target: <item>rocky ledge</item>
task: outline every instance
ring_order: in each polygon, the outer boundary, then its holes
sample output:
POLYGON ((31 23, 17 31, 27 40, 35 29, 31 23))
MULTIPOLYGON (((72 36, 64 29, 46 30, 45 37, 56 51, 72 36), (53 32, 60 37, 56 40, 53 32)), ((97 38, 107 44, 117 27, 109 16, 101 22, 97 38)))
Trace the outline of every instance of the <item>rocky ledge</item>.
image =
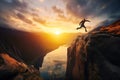
POLYGON ((23 62, 18 61, 10 56, 6 53, 0 53, 0 80, 43 80, 40 76, 40 75, 39 71, 35 68, 33 67, 35 66, 29 66, 27 65, 23 62))
POLYGON ((95 31, 95 30, 85 35, 79 36, 76 39, 71 45, 68 49, 67 58, 67 65, 66 76, 66 80, 120 80, 120 46, 120 21, 118 21, 108 26, 102 27, 99 30, 95 31))

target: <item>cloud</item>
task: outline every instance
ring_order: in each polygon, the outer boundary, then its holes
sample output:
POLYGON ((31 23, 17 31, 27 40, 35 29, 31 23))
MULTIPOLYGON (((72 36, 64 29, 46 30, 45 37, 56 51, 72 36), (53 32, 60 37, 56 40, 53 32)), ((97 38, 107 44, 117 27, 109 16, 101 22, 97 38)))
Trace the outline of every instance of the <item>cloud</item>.
POLYGON ((35 6, 33 5, 35 4, 31 4, 32 0, 27 1, 29 0, 1 0, 0 3, 0 25, 4 24, 7 25, 8 25, 12 28, 19 29, 17 30, 32 31, 38 31, 39 28, 39 32, 40 31, 42 27, 46 25, 46 20, 45 20, 43 15, 42 17, 38 14, 41 12, 42 12, 40 8, 35 6))
POLYGON ((6 2, 11 3, 14 1, 12 0, 5 0, 6 2))
POLYGON ((46 25, 47 22, 45 22, 47 21, 43 19, 38 16, 35 17, 34 15, 33 20, 35 21, 39 23, 39 24, 46 25))
MULTIPOLYGON (((29 28, 30 26, 36 28, 36 26, 38 27, 37 28, 50 27, 55 27, 59 25, 59 28, 63 28, 64 30, 64 26, 71 26, 70 30, 71 28, 72 30, 74 26, 78 26, 77 25, 82 18, 88 18, 92 22, 86 25, 95 27, 97 23, 104 24, 108 24, 118 19, 120 19, 120 5, 119 0, 103 0, 105 1, 99 0, 59 0, 56 2, 53 0, 50 2, 47 0, 34 0, 36 1, 30 0, 0 0, 0 24, 2 23, 7 24, 9 23, 15 27, 13 28, 29 28), (17 25, 14 25, 15 23, 17 25), (37 25, 35 26, 33 25, 37 25), (41 3, 42 2, 44 3, 41 3)), ((66 31, 68 30, 67 28, 66 31)))
POLYGON ((1 20, 4 24, 8 24, 9 22, 10 16, 17 16, 17 13, 16 15, 15 11, 24 13, 25 11, 26 13, 27 7, 27 3, 22 0, 0 0, 0 22, 1 20))
POLYGON ((52 9, 55 13, 62 14, 64 13, 61 9, 55 6, 53 6, 52 9))
POLYGON ((1 0, 0 3, 0 10, 12 10, 16 9, 19 10, 19 8, 25 8, 23 9, 27 8, 27 3, 22 0, 1 0))
POLYGON ((44 0, 39 0, 40 2, 44 2, 44 0))
POLYGON ((33 24, 31 20, 30 20, 26 17, 24 17, 26 16, 21 13, 18 13, 17 16, 18 18, 25 22, 29 24, 33 24))
POLYGON ((57 15, 57 20, 60 20, 67 21, 67 17, 64 15, 64 11, 56 6, 53 6, 52 9, 57 15))
POLYGON ((70 14, 65 15, 65 11, 60 8, 56 7, 58 6, 53 6, 52 9, 57 15, 56 19, 57 21, 70 22, 75 23, 79 22, 78 19, 77 20, 74 16, 68 15, 70 14))
POLYGON ((95 17, 97 17, 106 15, 108 18, 109 19, 113 19, 112 21, 116 20, 116 18, 117 20, 119 16, 120 18, 120 5, 119 0, 103 0, 105 1, 101 0, 64 0, 64 1, 66 4, 66 9, 68 12, 69 13, 79 18, 83 17, 86 18, 92 17, 90 18, 95 17))

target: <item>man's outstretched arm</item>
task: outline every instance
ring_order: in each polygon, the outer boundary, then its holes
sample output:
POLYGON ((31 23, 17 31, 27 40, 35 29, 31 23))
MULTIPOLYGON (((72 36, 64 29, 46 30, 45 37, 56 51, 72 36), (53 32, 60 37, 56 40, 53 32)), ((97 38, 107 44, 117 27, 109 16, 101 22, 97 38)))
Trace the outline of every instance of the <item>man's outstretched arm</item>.
POLYGON ((87 22, 91 22, 89 20, 85 20, 87 22))

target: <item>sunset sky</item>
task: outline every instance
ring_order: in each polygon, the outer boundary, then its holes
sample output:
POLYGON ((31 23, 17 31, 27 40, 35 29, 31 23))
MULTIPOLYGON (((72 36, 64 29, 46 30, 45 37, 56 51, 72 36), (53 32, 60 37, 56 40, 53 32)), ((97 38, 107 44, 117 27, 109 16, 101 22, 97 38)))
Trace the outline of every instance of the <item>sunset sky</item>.
POLYGON ((80 25, 78 25, 80 21, 84 18, 88 19, 92 22, 88 23, 86 23, 87 28, 88 26, 89 31, 98 26, 105 24, 107 24, 120 18, 120 5, 119 0, 0 0, 0 25, 2 24, 6 24, 13 28, 26 31, 35 32, 43 31, 48 32, 53 32, 57 31, 62 32, 84 32, 84 29, 82 29, 78 31, 75 29, 80 25))

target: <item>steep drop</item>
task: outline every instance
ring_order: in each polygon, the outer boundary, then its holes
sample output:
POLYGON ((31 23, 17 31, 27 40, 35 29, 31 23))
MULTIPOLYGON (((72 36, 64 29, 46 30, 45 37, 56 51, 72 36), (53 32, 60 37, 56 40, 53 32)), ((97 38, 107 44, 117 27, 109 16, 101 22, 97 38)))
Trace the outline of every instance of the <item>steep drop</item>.
POLYGON ((67 65, 66 76, 66 80, 120 80, 120 49, 119 51, 120 47, 120 21, 118 21, 108 26, 100 28, 101 29, 97 31, 93 31, 87 34, 82 36, 78 36, 76 40, 71 45, 68 49, 67 58, 67 65))

